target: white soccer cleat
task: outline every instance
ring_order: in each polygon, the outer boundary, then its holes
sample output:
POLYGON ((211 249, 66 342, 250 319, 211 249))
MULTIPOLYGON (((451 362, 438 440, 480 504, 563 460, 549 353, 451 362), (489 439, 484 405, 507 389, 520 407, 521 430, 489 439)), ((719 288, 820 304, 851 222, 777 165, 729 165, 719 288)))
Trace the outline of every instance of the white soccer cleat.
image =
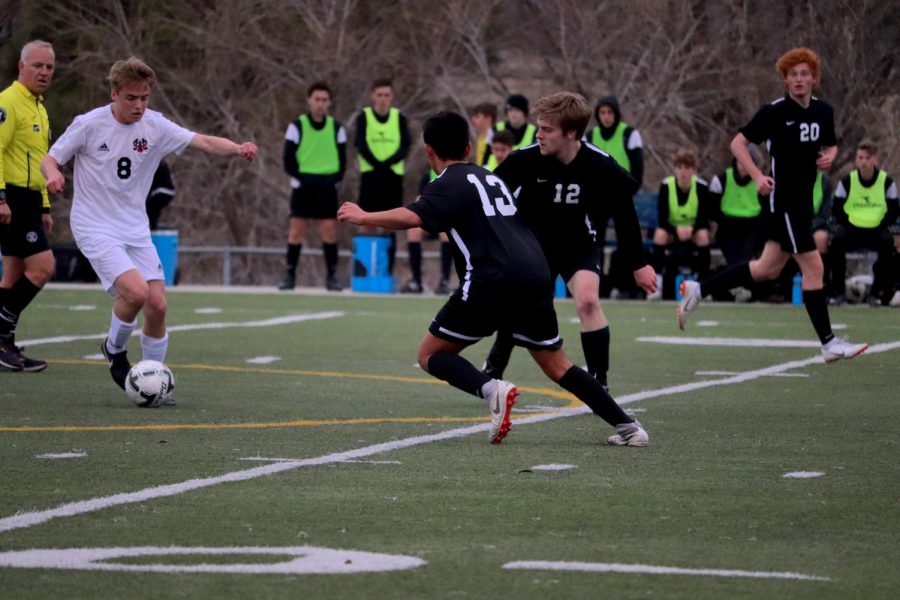
POLYGON ((677 309, 677 317, 679 328, 684 331, 687 320, 690 315, 697 307, 702 299, 699 282, 689 280, 683 280, 681 286, 680 291, 682 298, 677 309))
POLYGON ((645 447, 649 445, 649 435, 636 419, 633 423, 621 424, 616 426, 616 434, 608 438, 608 445, 619 446, 645 447))
POLYGON ((843 359, 851 359, 865 352, 868 348, 868 344, 864 343, 858 344, 851 344, 844 338, 839 338, 835 337, 827 343, 822 346, 821 352, 826 363, 831 363, 843 359))
POLYGON ((489 406, 491 414, 491 426, 489 438, 491 444, 500 444, 506 436, 511 428, 510 415, 511 409, 515 402, 519 392, 514 384, 502 380, 498 380, 497 391, 489 401, 489 406))

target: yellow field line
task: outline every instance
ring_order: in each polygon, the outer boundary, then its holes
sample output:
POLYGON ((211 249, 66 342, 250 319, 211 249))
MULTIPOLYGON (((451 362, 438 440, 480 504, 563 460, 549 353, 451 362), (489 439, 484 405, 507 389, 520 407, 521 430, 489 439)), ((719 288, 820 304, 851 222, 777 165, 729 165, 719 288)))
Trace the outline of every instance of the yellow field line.
MULTIPOLYGON (((320 420, 301 420, 265 423, 205 424, 114 425, 78 426, 34 426, 0 427, 0 432, 47 432, 114 431, 150 431, 247 429, 372 424, 395 423, 435 423, 476 422, 487 421, 488 417, 457 418, 449 417, 411 417, 409 418, 367 418, 320 420)), ((433 378, 417 377, 407 377, 367 374, 253 367, 243 367, 197 364, 179 364, 170 366, 177 369, 185 369, 224 372, 283 375, 354 379, 447 385, 445 382, 433 378)), ((520 387, 520 391, 562 399, 570 401, 566 408, 580 407, 580 402, 568 393, 557 389, 545 388, 520 387)), ((85 360, 60 360, 52 360, 52 364, 99 366, 107 366, 104 362, 85 360)))

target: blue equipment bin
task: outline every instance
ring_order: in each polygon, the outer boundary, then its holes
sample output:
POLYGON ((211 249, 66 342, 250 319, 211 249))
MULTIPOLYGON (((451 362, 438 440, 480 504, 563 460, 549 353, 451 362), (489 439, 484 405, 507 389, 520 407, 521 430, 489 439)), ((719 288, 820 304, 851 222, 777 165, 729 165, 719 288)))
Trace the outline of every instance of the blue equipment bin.
POLYGON ((178 230, 159 230, 151 232, 151 239, 158 253, 164 272, 164 281, 167 286, 171 286, 175 284, 175 278, 177 266, 179 235, 178 230))
POLYGON ((388 253, 393 241, 391 237, 385 236, 358 236, 353 238, 353 264, 351 282, 351 290, 357 292, 392 293, 394 289, 394 279, 389 273, 389 264, 388 253))

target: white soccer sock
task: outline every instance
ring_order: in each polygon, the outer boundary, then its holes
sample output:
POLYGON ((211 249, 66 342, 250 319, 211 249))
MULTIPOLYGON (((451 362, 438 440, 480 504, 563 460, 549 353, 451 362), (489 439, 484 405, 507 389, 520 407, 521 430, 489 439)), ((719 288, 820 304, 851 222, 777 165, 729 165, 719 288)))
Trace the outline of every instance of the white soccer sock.
POLYGON ((165 362, 165 358, 167 351, 169 337, 167 333, 161 338, 154 338, 142 333, 141 337, 142 360, 152 360, 160 362, 165 362))
POLYGON ((137 327, 137 319, 130 323, 123 322, 113 312, 111 318, 110 328, 108 333, 107 350, 113 353, 119 353, 125 350, 126 345, 133 332, 137 327))

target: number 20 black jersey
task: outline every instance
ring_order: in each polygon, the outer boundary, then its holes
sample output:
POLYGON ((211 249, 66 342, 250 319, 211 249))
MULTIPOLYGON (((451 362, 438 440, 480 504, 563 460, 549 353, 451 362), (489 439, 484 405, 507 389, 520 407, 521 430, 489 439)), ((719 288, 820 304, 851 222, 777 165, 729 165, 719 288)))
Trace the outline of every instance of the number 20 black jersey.
POLYGON ((423 223, 423 228, 431 232, 447 232, 454 250, 454 259, 460 283, 459 292, 463 300, 494 303, 508 293, 525 293, 552 294, 549 271, 545 257, 534 235, 520 217, 514 200, 505 183, 498 177, 482 167, 466 163, 455 163, 446 168, 436 179, 424 187, 418 200, 407 207, 418 215, 423 223))
POLYGON ((771 175, 776 182, 770 201, 770 210, 793 208, 811 211, 817 167, 815 163, 821 148, 836 145, 832 106, 814 97, 805 109, 787 95, 762 107, 740 131, 753 144, 766 143, 771 157, 771 175))

